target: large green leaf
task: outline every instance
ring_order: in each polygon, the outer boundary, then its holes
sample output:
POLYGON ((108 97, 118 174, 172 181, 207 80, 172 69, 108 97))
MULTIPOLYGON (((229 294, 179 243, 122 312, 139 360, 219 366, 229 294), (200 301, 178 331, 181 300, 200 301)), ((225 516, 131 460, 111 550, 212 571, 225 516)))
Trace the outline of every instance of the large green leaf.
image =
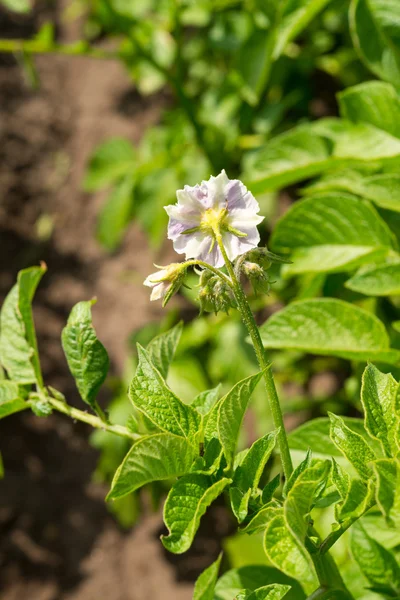
POLYGON ((318 583, 310 556, 306 550, 298 544, 292 534, 289 530, 283 514, 283 508, 267 525, 264 537, 264 549, 268 558, 271 563, 287 575, 296 579, 302 582, 303 587, 307 593, 311 593, 318 587, 318 583))
POLYGON ((395 363, 400 362, 400 352, 389 348, 389 339, 384 326, 380 320, 372 314, 358 307, 337 299, 324 298, 295 302, 274 314, 259 328, 265 348, 277 348, 294 349, 315 354, 336 356, 352 360, 373 360, 382 362, 395 363))
POLYGON ((354 276, 345 283, 346 287, 354 291, 371 296, 377 296, 400 295, 400 260, 397 261, 385 263, 360 269, 354 276))
POLYGON ((321 194, 337 190, 349 192, 356 194, 370 200, 379 207, 393 211, 400 212, 400 176, 395 174, 384 174, 368 176, 358 171, 347 169, 344 170, 334 171, 302 191, 308 194, 321 194))
POLYGON ((128 174, 132 174, 135 168, 135 163, 136 155, 132 145, 126 138, 111 138, 97 148, 90 160, 87 172, 84 181, 84 188, 88 191, 95 191, 107 185, 109 185, 128 174))
POLYGON ((330 435, 333 442, 354 467, 364 481, 368 481, 372 476, 372 472, 369 463, 377 458, 363 437, 349 428, 345 423, 342 418, 330 413, 331 427, 330 435))
POLYGON ((20 411, 25 410, 29 405, 20 396, 20 392, 18 384, 14 382, 6 380, 0 380, 0 419, 20 411))
POLYGON ((169 367, 175 354, 183 329, 183 323, 180 322, 168 331, 157 336, 147 345, 147 350, 150 360, 163 377, 166 378, 168 374, 169 367))
POLYGON ((369 166, 372 161, 382 162, 400 155, 400 140, 384 131, 367 123, 353 123, 342 119, 329 118, 298 126, 268 141, 266 145, 246 155, 244 177, 249 188, 255 193, 260 193, 270 189, 277 189, 322 173, 328 169, 364 165, 369 166))
POLYGON ((198 453, 198 449, 189 443, 185 438, 167 433, 158 433, 140 438, 135 442, 115 474, 110 492, 107 499, 115 499, 126 495, 148 483, 177 477, 189 472, 192 464, 198 453))
POLYGON ((386 254, 393 245, 393 235, 386 224, 369 202, 350 195, 336 192, 308 198, 294 204, 278 222, 271 238, 271 247, 278 252, 290 251, 292 264, 285 266, 284 271, 288 275, 307 272, 325 272, 345 270, 371 259, 371 254, 386 254))
POLYGON ((169 530, 169 536, 162 536, 162 543, 169 551, 179 555, 189 549, 199 526, 201 518, 211 504, 231 482, 231 479, 223 478, 215 482, 207 475, 193 473, 181 477, 171 488, 164 506, 164 521, 169 530))
POLYGON ((288 43, 298 36, 305 28, 309 23, 331 0, 291 0, 284 3, 284 10, 281 21, 278 28, 276 36, 276 40, 273 53, 273 59, 277 60, 284 50, 288 43))
POLYGON ((298 582, 284 574, 279 570, 269 566, 261 565, 250 565, 227 571, 218 581, 215 590, 215 596, 214 600, 231 600, 243 589, 254 591, 256 589, 269 584, 276 583, 290 585, 291 588, 284 600, 304 600, 306 596, 298 582))
POLYGON ((382 448, 387 456, 395 455, 398 450, 395 440, 396 424, 395 406, 397 394, 399 390, 399 385, 391 374, 385 374, 381 372, 373 365, 369 364, 364 371, 362 379, 361 398, 364 410, 365 420, 365 428, 372 437, 380 441, 382 448))
POLYGON ((69 368, 75 379, 78 389, 83 400, 95 409, 98 390, 106 378, 109 367, 109 360, 107 352, 97 337, 92 322, 91 307, 94 301, 83 301, 76 304, 71 311, 66 325, 62 332, 62 344, 69 368))
POLYGON ((19 383, 24 384, 34 383, 43 384, 41 372, 31 305, 34 294, 39 283, 47 267, 43 264, 39 267, 33 267, 19 271, 17 281, 5 299, 0 314, 0 362, 6 370, 10 378, 19 383))
POLYGON ((370 70, 379 77, 393 83, 396 87, 400 87, 400 6, 397 0, 352 0, 350 11, 350 26, 353 42, 361 57, 370 70))
POLYGON ((166 432, 185 437, 192 437, 199 431, 201 417, 196 410, 182 402, 169 388, 161 375, 153 364, 147 351, 138 344, 139 362, 136 373, 129 388, 129 396, 134 406, 146 416, 155 425, 160 429, 166 432))
POLYGON ((343 117, 353 122, 365 122, 385 131, 394 136, 400 139, 400 98, 394 87, 390 84, 384 82, 374 81, 370 81, 349 88, 338 94, 340 112, 343 117))
POLYGON ((218 437, 222 445, 225 456, 228 464, 232 464, 236 450, 237 442, 243 418, 253 391, 264 373, 260 373, 246 378, 236 384, 220 401, 218 405, 217 427, 218 437))
POLYGON ((127 226, 131 220, 134 200, 134 188, 135 182, 131 175, 128 175, 117 183, 106 201, 99 214, 98 219, 96 235, 98 240, 107 250, 111 251, 115 250, 122 240, 124 234, 127 226))
POLYGON ((222 557, 222 554, 220 554, 217 560, 210 565, 207 569, 205 569, 197 579, 195 584, 193 596, 193 600, 214 600, 214 592, 219 570, 222 557))
POLYGON ((378 593, 388 594, 389 597, 398 598, 400 593, 400 568, 393 553, 386 549, 367 534, 359 521, 352 526, 351 549, 352 553, 361 570, 369 582, 371 587, 378 593))

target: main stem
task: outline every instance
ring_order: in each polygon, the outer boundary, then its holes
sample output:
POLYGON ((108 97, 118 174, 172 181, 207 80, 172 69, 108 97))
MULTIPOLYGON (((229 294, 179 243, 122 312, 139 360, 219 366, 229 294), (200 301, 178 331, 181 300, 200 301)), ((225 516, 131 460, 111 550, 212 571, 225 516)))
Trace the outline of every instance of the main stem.
POLYGON ((265 386, 275 428, 279 431, 277 438, 285 477, 288 480, 293 470, 293 466, 289 449, 283 417, 270 363, 266 356, 260 334, 246 296, 236 275, 232 265, 227 255, 220 232, 215 230, 215 237, 224 259, 226 267, 230 276, 235 297, 245 325, 250 335, 259 365, 264 375, 265 386))

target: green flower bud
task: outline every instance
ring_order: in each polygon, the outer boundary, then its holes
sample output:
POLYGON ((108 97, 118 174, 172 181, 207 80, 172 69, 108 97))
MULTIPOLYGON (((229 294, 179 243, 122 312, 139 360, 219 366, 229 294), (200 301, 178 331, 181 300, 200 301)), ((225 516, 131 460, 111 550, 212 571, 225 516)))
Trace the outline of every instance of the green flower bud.
POLYGON ((262 266, 256 263, 248 261, 245 261, 242 266, 242 271, 244 275, 248 278, 252 286, 255 293, 269 294, 270 289, 270 281, 268 275, 264 270, 262 266))
POLYGON ((200 304, 200 313, 207 312, 213 312, 216 314, 221 311, 228 312, 230 308, 236 308, 236 303, 231 291, 227 284, 222 281, 218 276, 211 274, 211 276, 206 276, 200 279, 201 288, 198 297, 200 304))

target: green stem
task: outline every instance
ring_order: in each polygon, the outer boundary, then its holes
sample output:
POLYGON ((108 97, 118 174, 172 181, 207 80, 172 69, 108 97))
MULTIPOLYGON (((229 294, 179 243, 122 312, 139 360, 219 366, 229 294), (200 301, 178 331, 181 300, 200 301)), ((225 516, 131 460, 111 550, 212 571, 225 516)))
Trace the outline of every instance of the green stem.
POLYGON ((278 436, 278 443, 280 451, 283 469, 287 481, 293 470, 292 462, 285 429, 283 417, 273 376, 270 361, 267 359, 258 328, 244 292, 227 255, 219 229, 215 230, 214 233, 225 262, 226 267, 230 276, 232 283, 232 288, 244 323, 249 332, 260 368, 264 374, 265 386, 275 428, 279 431, 278 436))
POLYGON ((230 286, 233 291, 233 283, 229 277, 228 277, 218 269, 207 263, 203 261, 195 259, 191 260, 185 261, 185 264, 189 266, 200 266, 211 271, 212 272, 230 286))
POLYGON ((105 422, 98 417, 75 408, 59 400, 49 397, 45 398, 54 409, 68 416, 73 419, 89 424, 94 428, 101 429, 122 437, 127 438, 132 441, 138 440, 141 436, 138 434, 131 432, 126 428, 120 425, 115 425, 105 422))
POLYGON ((367 505, 365 510, 362 515, 351 518, 340 526, 340 528, 328 535, 325 539, 321 544, 319 548, 319 554, 323 555, 329 551, 330 549, 338 540, 351 526, 355 522, 376 504, 375 499, 371 499, 371 500, 367 505))

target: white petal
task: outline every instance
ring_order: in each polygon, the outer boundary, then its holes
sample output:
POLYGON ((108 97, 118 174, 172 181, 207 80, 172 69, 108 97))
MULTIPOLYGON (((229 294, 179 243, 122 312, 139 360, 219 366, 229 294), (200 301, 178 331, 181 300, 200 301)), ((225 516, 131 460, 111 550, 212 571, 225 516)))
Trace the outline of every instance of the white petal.
POLYGON ((156 286, 160 281, 162 279, 167 276, 167 272, 166 268, 161 270, 148 276, 143 283, 145 286, 152 287, 156 286))
POLYGON ((244 228, 255 227, 264 220, 265 217, 255 214, 250 213, 245 210, 238 210, 233 212, 233 214, 229 213, 227 220, 230 225, 238 230, 243 231, 244 228))
POLYGON ((171 285, 169 281, 164 281, 159 283, 153 287, 150 298, 151 301, 158 300, 164 297, 166 294, 170 285, 171 285))
POLYGON ((180 254, 186 253, 186 258, 195 258, 201 250, 202 245, 205 239, 212 239, 206 235, 202 232, 196 232, 192 234, 183 235, 179 236, 173 243, 175 251, 180 254))
POLYGON ((225 170, 222 170, 220 174, 217 177, 211 176, 207 182, 201 182, 206 185, 208 190, 209 207, 212 207, 218 209, 226 207, 226 187, 230 181, 227 176, 225 170))

